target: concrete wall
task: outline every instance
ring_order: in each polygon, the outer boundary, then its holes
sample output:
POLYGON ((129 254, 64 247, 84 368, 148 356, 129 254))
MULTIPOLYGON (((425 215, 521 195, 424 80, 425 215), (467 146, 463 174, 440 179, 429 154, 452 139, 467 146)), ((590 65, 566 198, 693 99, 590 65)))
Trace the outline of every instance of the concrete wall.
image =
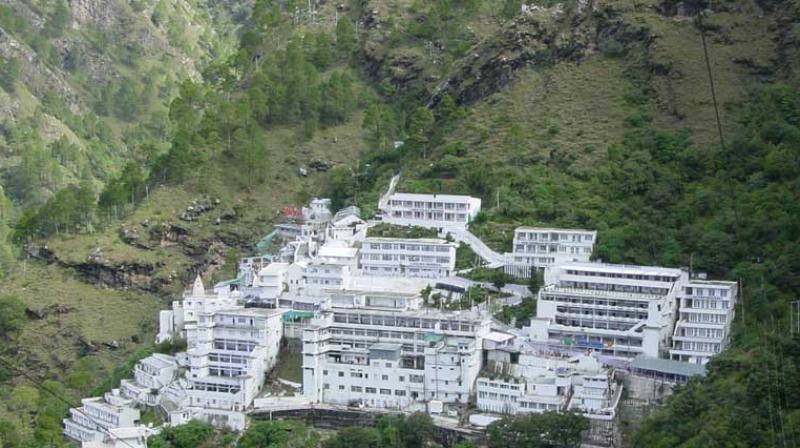
MULTIPOLYGON (((341 409, 305 408, 300 409, 273 411, 254 411, 249 416, 254 420, 275 420, 294 419, 301 420, 310 425, 321 429, 336 430, 345 427, 371 427, 377 424, 378 417, 385 415, 396 415, 391 413, 381 413, 373 411, 362 411, 355 409, 341 409)), ((468 440, 480 443, 483 437, 483 433, 479 431, 435 425, 433 436, 434 440, 445 447, 451 447, 462 441, 468 440)))

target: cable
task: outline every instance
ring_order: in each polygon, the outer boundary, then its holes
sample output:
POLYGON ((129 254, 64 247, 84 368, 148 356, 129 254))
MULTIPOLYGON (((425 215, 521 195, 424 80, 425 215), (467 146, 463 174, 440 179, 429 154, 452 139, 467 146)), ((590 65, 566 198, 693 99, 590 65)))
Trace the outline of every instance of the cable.
MULTIPOLYGON (((15 371, 30 381, 38 389, 46 392, 67 405, 76 412, 81 414, 88 419, 92 420, 90 416, 81 411, 80 407, 76 406, 67 399, 45 386, 38 380, 30 375, 24 370, 23 370, 4 358, 0 356, 0 363, 15 371)), ((98 429, 105 434, 121 442, 131 448, 136 448, 127 441, 119 437, 98 425, 98 429)))

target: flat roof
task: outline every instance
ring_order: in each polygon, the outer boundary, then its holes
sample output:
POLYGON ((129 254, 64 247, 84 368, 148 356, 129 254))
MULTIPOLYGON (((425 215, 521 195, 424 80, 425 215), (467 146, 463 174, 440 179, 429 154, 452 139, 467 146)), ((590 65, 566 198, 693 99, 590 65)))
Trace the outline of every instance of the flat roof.
POLYGON ((394 199, 413 200, 434 200, 457 201, 476 201, 480 199, 466 195, 438 194, 403 193, 393 193, 390 197, 394 199))
POLYGON ((152 355, 142 359, 140 362, 150 365, 157 368, 163 368, 172 366, 177 364, 176 358, 172 356, 158 353, 152 355))
POLYGON ((595 230, 582 229, 572 228, 559 228, 543 227, 523 226, 515 228, 515 232, 520 231, 535 231, 558 232, 583 232, 595 234, 598 232, 595 230))
POLYGON ((320 246, 317 256, 320 257, 353 257, 357 254, 358 250, 357 248, 347 247, 342 247, 320 246))
POLYGON ((500 343, 505 342, 509 340, 514 338, 515 336, 507 333, 495 331, 492 331, 485 335, 484 338, 494 342, 500 343))
POLYGON ((280 315, 284 314, 288 310, 276 308, 274 309, 264 308, 235 308, 231 309, 216 310, 212 313, 215 314, 233 315, 256 316, 261 316, 268 317, 273 316, 280 315))
POLYGON ((630 364, 631 369, 645 370, 667 374, 685 376, 705 376, 706 372, 705 366, 681 361, 649 357, 641 355, 633 359, 630 364))
POLYGON ((692 279, 686 286, 698 285, 709 286, 707 285, 714 286, 733 286, 737 285, 737 281, 715 280, 710 280, 692 279))
POLYGON ((364 239, 364 242, 386 242, 399 243, 401 242, 409 244, 428 244, 449 245, 456 246, 455 242, 450 242, 444 239, 436 238, 404 238, 382 237, 369 237, 364 239))
POLYGON ((287 269, 290 263, 278 262, 273 262, 259 270, 259 275, 270 274, 277 274, 287 269))
POLYGON ((585 269, 590 271, 611 273, 616 272, 632 272, 650 275, 672 275, 679 276, 684 272, 678 268, 671 268, 655 266, 632 265, 622 264, 616 264, 592 262, 566 262, 556 265, 565 269, 573 267, 585 269))

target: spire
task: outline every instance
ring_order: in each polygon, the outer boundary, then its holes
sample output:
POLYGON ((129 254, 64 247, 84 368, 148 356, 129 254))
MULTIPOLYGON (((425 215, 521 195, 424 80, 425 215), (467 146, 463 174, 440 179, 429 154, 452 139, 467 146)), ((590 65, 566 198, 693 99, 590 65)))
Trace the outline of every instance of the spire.
POLYGON ((192 289, 192 295, 195 296, 200 296, 205 294, 205 289, 200 275, 198 274, 194 282, 192 289))

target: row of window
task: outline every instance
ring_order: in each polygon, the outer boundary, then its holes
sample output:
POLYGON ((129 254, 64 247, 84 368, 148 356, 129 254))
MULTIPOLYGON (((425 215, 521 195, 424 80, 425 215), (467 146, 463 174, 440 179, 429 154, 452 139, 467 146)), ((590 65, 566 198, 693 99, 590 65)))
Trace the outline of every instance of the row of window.
POLYGON ((558 252, 564 254, 568 253, 571 254, 592 254, 592 247, 578 247, 562 245, 554 246, 527 244, 515 244, 514 249, 514 253, 542 253, 540 254, 554 253, 558 252))
POLYGON ((381 250, 389 250, 396 251, 401 250, 412 251, 435 252, 449 252, 452 247, 450 246, 438 244, 418 244, 396 243, 388 243, 366 242, 364 244, 364 249, 381 250))
POLYGON ((480 386, 497 388, 514 390, 516 391, 520 389, 520 386, 511 384, 505 383, 490 382, 485 380, 479 380, 478 383, 480 386))
MULTIPOLYGON (((350 391, 357 393, 377 394, 384 395, 392 395, 392 390, 390 389, 369 387, 356 386, 350 386, 350 391)), ((401 389, 397 389, 393 391, 395 396, 406 396, 406 391, 401 389)), ((344 391, 347 389, 345 385, 339 385, 337 390, 344 391)), ((323 389, 328 390, 330 389, 330 384, 324 382, 323 389)))
POLYGON ((389 200, 389 205, 393 206, 411 208, 443 209, 448 210, 467 210, 467 203, 434 202, 414 201, 389 200))
POLYGON ((397 254, 362 254, 361 257, 362 263, 364 260, 381 261, 404 261, 418 263, 429 263, 450 264, 451 259, 447 257, 421 256, 397 254))
POLYGON ((568 269, 566 274, 585 276, 593 276, 609 278, 617 278, 638 280, 642 280, 662 282, 675 282, 678 276, 666 275, 632 274, 630 273, 606 272, 599 271, 585 271, 573 269, 568 269))
POLYGON ((542 241, 548 242, 561 241, 584 242, 592 242, 593 238, 593 235, 588 233, 579 233, 557 232, 546 231, 536 232, 517 231, 515 234, 515 240, 542 241))
POLYGON ((462 213, 456 213, 426 212, 428 213, 420 212, 407 212, 394 211, 391 217, 398 218, 424 220, 449 221, 457 221, 462 222, 467 219, 467 215, 462 213))
POLYGON ((341 323, 357 324, 415 328, 432 329, 438 327, 442 330, 447 330, 467 332, 474 332, 474 326, 470 323, 466 321, 423 318, 412 318, 393 315, 379 315, 336 312, 334 315, 334 322, 341 323))

